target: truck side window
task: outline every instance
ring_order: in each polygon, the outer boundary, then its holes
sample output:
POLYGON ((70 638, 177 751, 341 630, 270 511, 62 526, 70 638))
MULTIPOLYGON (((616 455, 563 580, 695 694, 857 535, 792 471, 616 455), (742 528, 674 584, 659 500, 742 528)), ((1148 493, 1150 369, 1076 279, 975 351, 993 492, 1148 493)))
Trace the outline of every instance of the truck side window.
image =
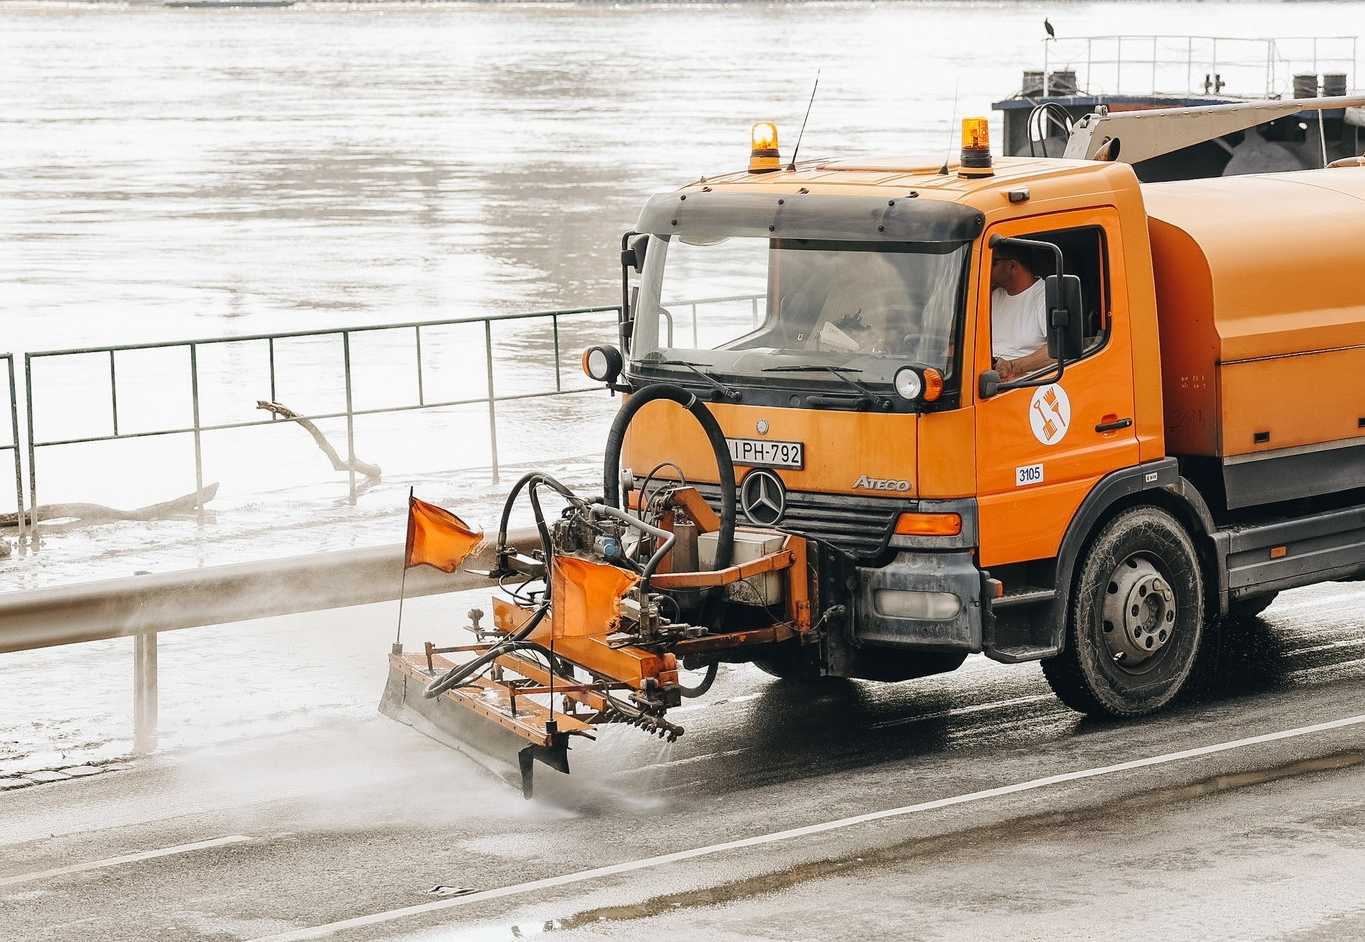
MULTIPOLYGON (((1085 340, 1083 356, 1088 356, 1102 348, 1108 335, 1110 315, 1110 304, 1106 245, 1103 228, 1096 226, 1037 233, 1030 238, 1055 244, 1061 248, 1064 258, 1065 273, 1078 276, 1081 280, 1083 309, 1085 313, 1085 340)), ((1052 263, 1048 260, 1048 272, 1052 263)))

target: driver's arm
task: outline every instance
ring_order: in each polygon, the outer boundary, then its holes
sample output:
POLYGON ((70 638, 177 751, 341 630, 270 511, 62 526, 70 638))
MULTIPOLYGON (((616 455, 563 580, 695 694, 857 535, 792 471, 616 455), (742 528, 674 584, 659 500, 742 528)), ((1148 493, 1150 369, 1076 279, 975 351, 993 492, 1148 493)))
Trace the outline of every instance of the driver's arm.
POLYGON ((996 368, 1000 374, 1002 380, 1011 380, 1028 374, 1054 363, 1054 359, 1049 355, 1046 342, 1033 351, 1014 359, 1000 358, 996 361, 996 368))

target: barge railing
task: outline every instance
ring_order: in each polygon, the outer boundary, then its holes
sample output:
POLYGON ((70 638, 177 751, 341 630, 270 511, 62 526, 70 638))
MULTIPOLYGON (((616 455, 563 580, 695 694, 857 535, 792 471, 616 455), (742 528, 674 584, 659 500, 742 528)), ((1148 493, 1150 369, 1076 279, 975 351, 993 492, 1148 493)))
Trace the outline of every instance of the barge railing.
POLYGON ((1236 97, 1273 97, 1276 93, 1292 91, 1294 74, 1301 70, 1316 76, 1321 72, 1346 75, 1346 88, 1321 94, 1345 94, 1358 71, 1358 37, 1350 36, 1239 37, 1196 35, 1117 34, 1043 39, 1043 71, 1035 77, 1043 97, 1065 96, 1080 91, 1090 96, 1149 95, 1182 92, 1177 76, 1184 72, 1183 95, 1226 95, 1236 97), (1131 81, 1137 75, 1150 76, 1149 85, 1135 88, 1131 81), (1223 72, 1237 69, 1237 78, 1224 80, 1223 72), (1083 62, 1084 73, 1077 76, 1083 62), (1125 90, 1125 74, 1130 78, 1125 90))

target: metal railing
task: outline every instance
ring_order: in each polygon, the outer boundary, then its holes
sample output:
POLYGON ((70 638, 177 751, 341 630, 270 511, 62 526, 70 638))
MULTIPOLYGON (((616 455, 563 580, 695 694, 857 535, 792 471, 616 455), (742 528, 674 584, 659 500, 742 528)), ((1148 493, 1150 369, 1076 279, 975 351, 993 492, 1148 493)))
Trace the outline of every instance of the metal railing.
POLYGON ((1293 36, 1273 38, 1184 35, 1121 34, 1044 40, 1044 94, 1066 94, 1071 92, 1048 87, 1058 67, 1079 71, 1084 62, 1084 73, 1077 76, 1076 85, 1090 95, 1150 94, 1182 92, 1189 95, 1226 93, 1230 95, 1273 97, 1278 91, 1288 91, 1295 70, 1345 72, 1349 83, 1357 73, 1358 39, 1354 36, 1293 36), (1125 73, 1131 77, 1139 70, 1151 80, 1145 87, 1124 86, 1125 73), (1225 80, 1222 75, 1236 69, 1237 78, 1225 80), (1233 81, 1246 83, 1234 89, 1233 81), (1179 85, 1182 70, 1184 86, 1179 85))
MULTIPOLYGON (((479 569, 493 569, 494 547, 485 542, 466 560, 465 567, 450 575, 427 566, 416 567, 403 579, 404 547, 400 544, 330 552, 0 594, 0 653, 134 636, 134 752, 145 753, 155 750, 158 715, 157 636, 159 632, 239 623, 243 621, 387 601, 459 591, 493 585, 479 569)), ((523 552, 539 546, 539 531, 529 527, 508 531, 508 544, 523 552)))
POLYGON ((700 343, 699 334, 699 306, 740 301, 746 301, 750 303, 752 327, 757 327, 760 319, 759 303, 766 300, 766 294, 739 294, 660 302, 664 310, 668 328, 668 345, 673 346, 673 323, 671 310, 675 308, 690 307, 691 315, 691 328, 693 347, 698 348, 700 343))
POLYGON ((201 422, 201 372, 199 358, 200 349, 227 344, 260 343, 268 365, 270 399, 275 401, 277 384, 276 346, 279 341, 315 338, 338 338, 345 409, 298 416, 311 421, 345 418, 350 499, 356 501, 355 418, 360 417, 483 404, 487 405, 492 476, 498 481, 497 407, 500 403, 601 390, 601 385, 567 386, 562 372, 559 322, 562 318, 598 314, 620 314, 619 305, 372 325, 352 327, 217 337, 175 341, 101 346, 24 353, 24 365, 28 439, 28 498, 32 513, 38 505, 38 455, 39 449, 173 435, 191 435, 193 443, 196 494, 204 488, 203 434, 214 432, 275 425, 280 417, 213 423, 201 422), (110 432, 103 434, 41 439, 35 426, 34 365, 36 361, 89 356, 107 357, 110 432), (134 431, 120 430, 118 354, 133 351, 170 350, 184 348, 189 381, 190 423, 134 431), (393 405, 356 409, 350 344, 355 335, 394 330, 412 331, 412 351, 415 355, 415 400, 393 405), (423 331, 460 325, 481 325, 486 387, 483 395, 431 401, 427 400, 422 353, 423 331), (554 388, 499 395, 495 378, 493 324, 536 319, 548 321, 554 364, 554 388))
POLYGON ((10 423, 10 445, 0 445, 0 453, 9 452, 12 459, 15 487, 15 503, 19 536, 22 541, 26 531, 25 508, 19 425, 19 415, 13 353, 2 353, 0 357, 5 362, 8 380, 10 423))

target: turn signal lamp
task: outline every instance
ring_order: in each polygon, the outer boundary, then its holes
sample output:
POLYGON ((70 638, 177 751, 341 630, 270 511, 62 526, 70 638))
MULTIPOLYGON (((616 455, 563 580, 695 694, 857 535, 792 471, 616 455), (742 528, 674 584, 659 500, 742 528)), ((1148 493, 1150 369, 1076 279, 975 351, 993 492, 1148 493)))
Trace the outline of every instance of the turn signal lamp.
POLYGON ((781 169, 778 140, 778 132, 776 124, 772 122, 756 122, 751 128, 751 153, 748 170, 752 173, 762 173, 776 171, 781 169))
POLYGON ((938 400, 944 390, 944 382, 942 374, 935 368, 926 368, 923 374, 923 380, 924 388, 923 397, 925 401, 932 402, 938 400))
POLYGON ((992 162, 990 150, 988 119, 984 117, 969 117, 962 120, 962 142, 959 175, 965 177, 993 175, 992 162))
POLYGON ((898 535, 921 536, 955 536, 961 533, 962 523, 960 515, 955 513, 903 513, 898 516, 894 532, 898 535))

